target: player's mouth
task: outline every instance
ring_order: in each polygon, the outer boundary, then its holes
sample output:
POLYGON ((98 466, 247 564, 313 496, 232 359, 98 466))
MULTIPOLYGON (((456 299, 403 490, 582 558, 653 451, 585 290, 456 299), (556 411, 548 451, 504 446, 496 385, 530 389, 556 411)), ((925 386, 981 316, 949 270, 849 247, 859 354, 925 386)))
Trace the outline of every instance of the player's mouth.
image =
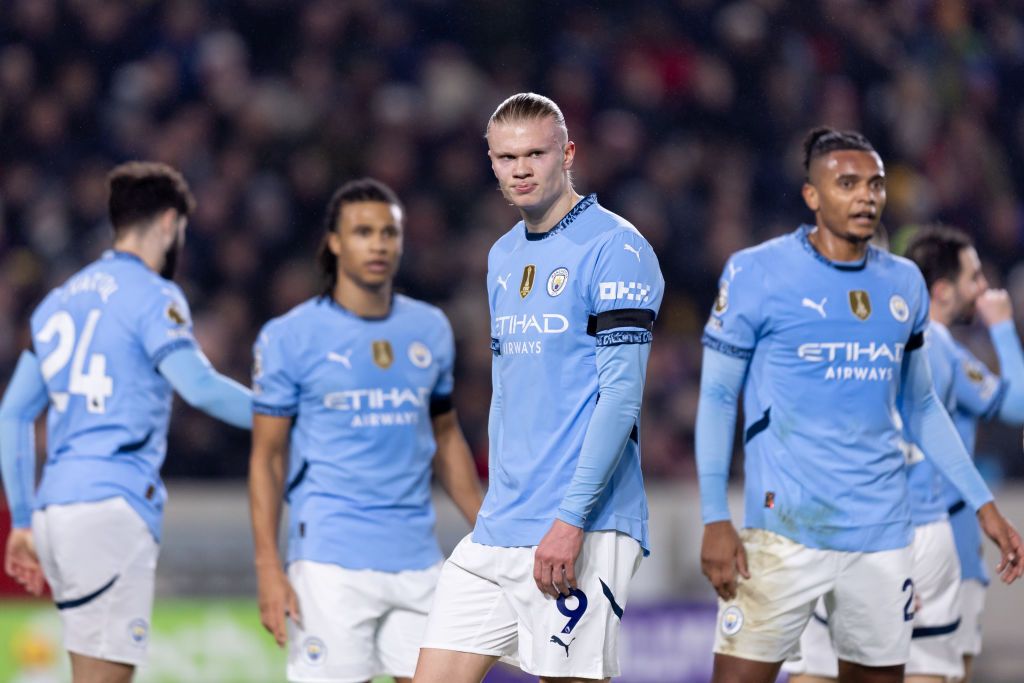
POLYGON ((873 227, 877 221, 877 212, 868 210, 866 211, 857 212, 850 214, 850 219, 857 225, 865 227, 873 227))
POLYGON ((535 183, 521 183, 519 184, 512 185, 512 189, 515 194, 519 195, 523 195, 531 193, 537 186, 535 183))
POLYGON ((390 271, 391 265, 389 261, 383 260, 373 260, 365 263, 365 268, 368 272, 376 274, 385 274, 390 271))

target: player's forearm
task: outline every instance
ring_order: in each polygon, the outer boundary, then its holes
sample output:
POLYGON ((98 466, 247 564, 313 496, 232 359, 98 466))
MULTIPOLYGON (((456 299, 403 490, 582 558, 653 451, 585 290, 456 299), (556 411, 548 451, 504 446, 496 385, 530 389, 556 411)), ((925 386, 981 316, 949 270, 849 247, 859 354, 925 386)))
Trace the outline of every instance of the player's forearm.
POLYGON ((442 487, 471 526, 475 525, 477 515, 482 503, 482 491, 471 452, 457 419, 456 412, 454 410, 434 418, 434 427, 437 450, 434 460, 434 473, 442 487))
POLYGON ((619 464, 628 439, 638 423, 647 362, 650 351, 650 342, 635 344, 631 343, 614 346, 599 347, 596 354, 599 383, 599 400, 590 419, 574 474, 557 513, 557 518, 567 523, 582 528, 619 464))
POLYGON ((999 408, 998 417, 1004 422, 1012 424, 1024 424, 1024 353, 1013 320, 1007 320, 991 326, 989 332, 999 360, 1001 378, 1006 384, 1006 389, 999 408))
POLYGON ((265 453, 259 453, 255 448, 250 460, 249 491, 251 519, 254 541, 254 557, 257 568, 266 567, 281 567, 277 539, 281 513, 281 502, 284 484, 283 457, 278 457, 265 453))
POLYGON ((234 426, 245 429, 252 429, 252 392, 242 385, 218 373, 197 349, 190 347, 173 352, 160 363, 160 372, 165 376, 182 398, 192 406, 214 417, 234 426))
POLYGON ((739 397, 746 374, 748 361, 705 348, 702 363, 700 394, 696 421, 695 446, 703 522, 707 524, 731 519, 728 504, 728 480, 739 397))
POLYGON ((970 458, 948 413, 935 393, 927 358, 917 350, 907 355, 903 391, 904 417, 907 429, 913 440, 946 478, 958 489, 966 502, 975 510, 993 500, 993 496, 970 458))
POLYGON ((34 421, 47 403, 46 389, 39 371, 39 364, 33 352, 25 351, 21 356, 0 406, 0 469, 14 528, 28 528, 31 523, 31 513, 34 488, 35 462, 34 421))

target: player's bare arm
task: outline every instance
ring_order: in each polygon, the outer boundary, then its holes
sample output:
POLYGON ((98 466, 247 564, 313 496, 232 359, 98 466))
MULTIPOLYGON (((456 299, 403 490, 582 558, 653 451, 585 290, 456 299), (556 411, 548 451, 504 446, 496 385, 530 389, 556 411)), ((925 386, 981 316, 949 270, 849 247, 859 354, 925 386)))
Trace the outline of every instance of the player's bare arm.
POLYGON ((745 550, 736 530, 731 521, 725 520, 705 524, 701 550, 701 570, 711 583, 719 597, 726 601, 735 598, 739 575, 746 579, 750 578, 745 550))
POLYGON ((470 449, 460 426, 455 409, 432 417, 432 423, 437 449, 433 463, 434 473, 438 481, 451 498, 470 526, 475 525, 483 495, 470 449))
POLYGON ((262 624, 274 637, 279 646, 284 646, 287 640, 286 618, 290 617, 297 622, 301 619, 297 598, 284 572, 277 544, 289 436, 292 418, 261 415, 255 415, 253 421, 252 449, 250 458, 249 489, 251 516, 254 538, 255 567, 257 572, 260 616, 262 624))

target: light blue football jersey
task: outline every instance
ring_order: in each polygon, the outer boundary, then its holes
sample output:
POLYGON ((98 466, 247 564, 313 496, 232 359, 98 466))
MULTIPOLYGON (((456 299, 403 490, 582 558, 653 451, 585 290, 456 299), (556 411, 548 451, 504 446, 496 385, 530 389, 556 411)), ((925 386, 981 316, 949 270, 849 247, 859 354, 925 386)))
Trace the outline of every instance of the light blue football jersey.
POLYGON ((50 292, 30 317, 32 341, 50 399, 47 421, 47 459, 36 498, 36 507, 92 501, 121 496, 141 515, 158 542, 166 493, 158 472, 164 460, 173 389, 156 367, 175 350, 195 346, 189 307, 179 287, 150 270, 138 257, 124 252, 110 251, 50 292))
POLYGON ((348 568, 395 572, 428 567, 443 559, 433 532, 435 520, 430 486, 435 445, 431 414, 450 411, 453 385, 454 343, 450 325, 440 309, 404 296, 394 296, 389 316, 377 320, 357 317, 326 296, 311 299, 265 325, 254 345, 254 413, 293 417, 286 495, 289 505, 288 561, 305 560, 336 564, 348 568))
MULTIPOLYGON (((496 242, 489 253, 487 283, 492 332, 492 361, 500 390, 496 431, 490 435, 489 485, 473 534, 475 543, 506 547, 537 545, 551 526, 575 472, 587 428, 600 394, 595 356, 598 345, 651 342, 650 327, 660 307, 665 285, 652 247, 630 223, 600 206, 594 194, 582 200, 549 232, 529 234, 521 221, 496 242)), ((647 505, 640 467, 639 428, 637 424, 604 491, 585 522, 584 530, 618 530, 631 536, 648 550, 647 505)))
MULTIPOLYGON (((963 346, 956 341, 946 327, 940 323, 932 321, 926 334, 928 354, 936 391, 946 407, 968 452, 973 458, 978 419, 992 419, 997 415, 1007 388, 1006 384, 963 346)), ((958 490, 926 459, 910 467, 910 480, 915 525, 943 518, 948 511, 961 564, 963 578, 988 582, 988 574, 982 562, 981 547, 982 540, 975 512, 964 504, 958 490)))
POLYGON ((726 266, 712 313, 705 327, 704 344, 717 351, 751 360, 744 386, 745 438, 745 526, 771 530, 809 547, 849 551, 878 551, 903 547, 911 543, 912 529, 896 404, 904 355, 922 344, 929 302, 924 280, 914 263, 870 246, 863 262, 834 263, 817 252, 807 238, 812 226, 803 225, 794 232, 732 255, 726 266))

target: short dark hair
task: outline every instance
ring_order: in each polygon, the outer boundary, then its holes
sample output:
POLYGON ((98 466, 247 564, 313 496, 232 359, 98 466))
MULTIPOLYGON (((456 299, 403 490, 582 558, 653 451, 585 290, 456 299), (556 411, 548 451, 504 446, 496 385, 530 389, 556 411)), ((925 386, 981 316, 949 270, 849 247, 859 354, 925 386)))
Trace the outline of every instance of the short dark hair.
POLYGON ((502 102, 492 114, 487 124, 488 130, 493 123, 505 123, 515 121, 525 121, 553 117, 557 125, 567 132, 564 115, 556 103, 548 97, 531 92, 526 92, 512 95, 502 102))
POLYGON ((932 225, 919 228, 910 239, 904 254, 920 268, 929 291, 935 282, 942 279, 954 281, 959 277, 961 269, 960 255, 963 250, 973 246, 971 238, 961 230, 947 225, 932 225))
POLYGON ((134 161, 118 165, 108 175, 109 198, 108 203, 109 217, 116 234, 152 220, 168 209, 174 209, 182 216, 188 216, 194 210, 195 202, 187 183, 178 171, 164 163, 134 161))
POLYGON ((324 225, 325 231, 323 240, 317 254, 317 262, 323 280, 322 297, 331 297, 337 281, 337 259, 328 246, 327 235, 335 230, 342 210, 345 205, 360 202, 380 202, 403 209, 403 207, 396 193, 385 184, 375 179, 367 177, 346 182, 337 189, 328 203, 324 225))
POLYGON ((840 131, 827 127, 819 127, 810 131, 805 138, 803 143, 804 157, 803 165, 808 178, 811 164, 814 160, 835 151, 844 150, 854 150, 870 152, 875 152, 874 147, 863 134, 855 131, 840 131))

